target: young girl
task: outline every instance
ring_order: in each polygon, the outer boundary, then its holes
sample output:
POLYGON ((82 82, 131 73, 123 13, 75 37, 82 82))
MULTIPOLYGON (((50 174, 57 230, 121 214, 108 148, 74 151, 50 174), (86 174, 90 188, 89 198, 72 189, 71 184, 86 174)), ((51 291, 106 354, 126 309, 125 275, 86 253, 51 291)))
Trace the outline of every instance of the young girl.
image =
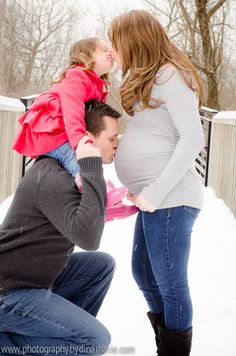
POLYGON ((85 111, 85 102, 94 99, 105 102, 108 93, 106 89, 108 82, 108 72, 111 70, 113 63, 111 56, 111 50, 106 42, 98 38, 89 38, 78 41, 71 47, 69 55, 69 63, 68 67, 64 69, 58 81, 54 83, 50 90, 38 96, 31 107, 19 120, 22 126, 13 144, 12 148, 21 154, 34 158, 40 155, 46 155, 57 159, 63 167, 74 177, 79 171, 79 167, 75 155, 75 151, 81 138, 86 135, 86 131, 84 119, 85 111))
MULTIPOLYGON (((30 108, 19 120, 21 128, 15 139, 12 148, 21 154, 34 158, 40 155, 45 155, 57 159, 63 168, 69 172, 73 177, 77 176, 76 181, 78 188, 80 185, 79 172, 80 168, 77 162, 75 151, 79 142, 82 137, 86 136, 86 130, 84 118, 85 112, 85 102, 89 101, 93 99, 100 101, 105 102, 108 93, 106 89, 108 85, 108 73, 111 69, 113 65, 113 60, 111 54, 111 49, 105 41, 99 38, 89 38, 78 41, 71 47, 69 55, 69 63, 68 67, 64 69, 58 81, 54 83, 50 90, 38 96, 30 108)), ((116 188, 109 183, 107 186, 107 208, 108 208, 119 202, 126 194, 126 190, 124 187, 116 188)), ((123 217, 122 213, 116 209, 109 212, 110 218, 107 214, 107 221, 111 220, 116 217, 123 217)), ((129 216, 126 209, 126 214, 124 217, 129 216)))
POLYGON ((132 269, 133 275, 149 306, 148 316, 155 331, 158 354, 162 356, 186 356, 190 354, 192 333, 192 305, 188 285, 187 270, 192 228, 201 207, 203 198, 202 185, 194 166, 195 159, 204 143, 204 138, 198 110, 198 99, 201 99, 201 84, 195 69, 186 55, 171 42, 158 20, 148 12, 141 10, 126 13, 115 18, 109 26, 108 33, 114 50, 113 57, 122 70, 124 81, 120 88, 121 102, 127 114, 127 128, 120 140, 115 159, 116 172, 121 182, 130 192, 130 199, 140 209, 135 226, 132 260, 132 269))

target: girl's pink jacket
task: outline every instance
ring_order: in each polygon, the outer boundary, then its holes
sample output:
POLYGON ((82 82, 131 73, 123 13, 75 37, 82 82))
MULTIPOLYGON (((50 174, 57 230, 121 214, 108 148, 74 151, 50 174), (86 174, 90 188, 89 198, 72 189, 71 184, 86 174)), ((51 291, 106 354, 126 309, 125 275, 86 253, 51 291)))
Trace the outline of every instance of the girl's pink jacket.
POLYGON ((67 141, 69 141, 74 150, 75 150, 80 140, 86 133, 85 123, 84 119, 85 113, 85 102, 94 99, 105 102, 108 92, 103 90, 107 83, 98 76, 95 72, 83 70, 78 65, 75 68, 68 70, 65 78, 59 83, 54 84, 50 90, 38 96, 27 112, 18 119, 21 127, 13 143, 12 148, 21 154, 34 158, 41 154, 49 152, 67 141))

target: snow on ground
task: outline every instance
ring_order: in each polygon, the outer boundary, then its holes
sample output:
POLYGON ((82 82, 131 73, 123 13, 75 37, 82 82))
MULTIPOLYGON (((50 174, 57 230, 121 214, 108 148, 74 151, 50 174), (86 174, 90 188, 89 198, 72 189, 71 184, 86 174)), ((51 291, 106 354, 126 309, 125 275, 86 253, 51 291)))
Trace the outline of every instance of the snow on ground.
MULTIPOLYGON (((192 239, 191 253, 189 267, 189 278, 194 310, 193 333, 193 343, 191 356, 236 356, 236 350, 236 248, 236 219, 221 199, 217 199, 211 188, 204 188, 204 206, 195 224, 192 239)), ((98 317, 108 328, 112 334, 111 355, 114 349, 118 353, 120 347, 127 347, 131 354, 134 347, 136 356, 155 356, 155 348, 153 331, 146 316, 147 306, 141 293, 132 278, 130 263, 133 231, 135 220, 135 216, 122 220, 117 220, 106 224, 100 249, 108 252, 116 259, 117 269, 109 292, 98 317)), ((114 172, 114 166, 105 166, 105 178, 111 178, 114 182, 119 184, 114 172)))
MULTIPOLYGON (((236 356, 236 284, 235 280, 236 262, 236 220, 233 215, 221 200, 216 198, 211 188, 205 188, 205 197, 204 206, 194 227, 189 268, 189 277, 194 309, 193 344, 191 356, 236 356)), ((130 264, 133 231, 135 216, 122 220, 116 220, 106 224, 101 244, 100 250, 110 253, 116 260, 117 266, 115 275, 110 289, 98 317, 109 330, 112 336, 112 341, 108 354, 121 354, 141 356, 154 356, 155 352, 154 335, 146 315, 148 310, 143 297, 132 278, 130 264)), ((105 177, 111 179, 114 183, 119 184, 114 172, 114 166, 105 166, 105 177)), ((0 223, 1 223, 12 199, 12 195, 0 205, 0 223)))

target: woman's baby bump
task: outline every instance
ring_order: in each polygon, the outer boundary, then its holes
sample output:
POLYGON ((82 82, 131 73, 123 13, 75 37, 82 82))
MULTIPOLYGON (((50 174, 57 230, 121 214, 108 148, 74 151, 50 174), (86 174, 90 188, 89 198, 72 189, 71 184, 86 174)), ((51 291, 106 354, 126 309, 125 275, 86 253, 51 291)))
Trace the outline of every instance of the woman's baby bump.
POLYGON ((121 138, 116 152, 115 161, 115 166, 118 177, 122 184, 126 186, 132 193, 136 193, 146 186, 152 183, 161 173, 166 166, 172 155, 177 142, 173 144, 173 140, 167 140, 166 138, 147 135, 132 136, 124 134, 121 138))

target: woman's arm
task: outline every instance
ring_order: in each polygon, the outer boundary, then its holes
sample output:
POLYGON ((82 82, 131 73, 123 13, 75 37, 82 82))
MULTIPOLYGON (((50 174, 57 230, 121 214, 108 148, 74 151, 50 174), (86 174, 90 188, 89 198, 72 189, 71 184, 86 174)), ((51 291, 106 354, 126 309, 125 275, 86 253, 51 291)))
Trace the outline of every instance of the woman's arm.
POLYGON ((184 175, 188 169, 193 163, 199 152, 204 144, 204 137, 199 114, 197 97, 195 92, 189 88, 187 84, 177 70, 170 69, 173 71, 169 79, 160 85, 154 85, 153 93, 158 95, 158 96, 163 102, 168 112, 179 135, 179 139, 172 156, 162 173, 154 183, 142 190, 141 195, 156 209, 158 208, 167 195, 176 185, 184 175))

